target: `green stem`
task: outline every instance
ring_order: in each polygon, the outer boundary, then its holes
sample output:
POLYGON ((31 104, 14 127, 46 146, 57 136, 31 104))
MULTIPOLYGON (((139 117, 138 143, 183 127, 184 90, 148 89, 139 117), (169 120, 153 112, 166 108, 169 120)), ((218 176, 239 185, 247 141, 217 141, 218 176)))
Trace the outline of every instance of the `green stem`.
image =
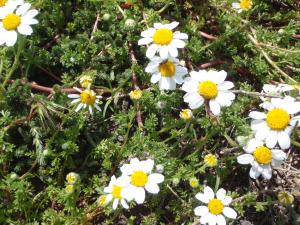
POLYGON ((7 74, 2 85, 3 90, 4 89, 10 78, 17 68, 18 68, 19 64, 20 55, 24 46, 25 42, 25 39, 21 37, 19 40, 18 44, 17 53, 15 55, 13 64, 10 70, 7 74))
POLYGON ((216 178, 215 189, 215 193, 218 191, 220 183, 220 177, 219 170, 217 167, 216 172, 216 178))

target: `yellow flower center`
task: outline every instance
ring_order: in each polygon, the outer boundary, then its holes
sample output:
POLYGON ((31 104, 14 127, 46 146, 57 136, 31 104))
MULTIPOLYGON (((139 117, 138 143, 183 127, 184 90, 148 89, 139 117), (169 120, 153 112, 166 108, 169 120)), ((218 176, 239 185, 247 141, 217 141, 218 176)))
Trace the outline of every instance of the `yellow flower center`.
POLYGON ((112 196, 117 199, 120 199, 121 197, 121 195, 122 187, 115 185, 113 185, 113 187, 112 196))
POLYGON ((204 161, 208 166, 213 167, 217 165, 218 161, 215 155, 209 154, 204 157, 204 161))
POLYGON ((254 159, 259 163, 265 165, 271 163, 272 159, 272 153, 270 149, 264 146, 261 146, 257 147, 253 154, 254 155, 254 159))
POLYGON ((210 212, 211 213, 215 215, 217 215, 221 214, 224 208, 224 206, 222 202, 221 201, 221 200, 215 198, 211 200, 210 200, 208 204, 208 208, 210 212))
POLYGON ((249 10, 250 9, 252 4, 252 0, 241 0, 240 3, 240 8, 244 10, 249 10))
POLYGON ((3 24, 3 26, 6 30, 10 31, 11 30, 16 30, 19 25, 20 25, 21 21, 21 17, 15 14, 9 14, 5 16, 2 22, 3 24))
POLYGON ((90 90, 85 90, 80 94, 81 102, 88 105, 93 105, 95 103, 96 97, 96 93, 94 91, 90 90))
POLYGON ((144 187, 148 180, 148 177, 146 173, 142 171, 135 171, 131 176, 131 184, 133 184, 135 186, 140 187, 144 187))
POLYGON ((164 29, 160 29, 156 30, 156 31, 153 36, 153 40, 156 44, 163 45, 168 45, 173 39, 173 33, 170 29, 162 28, 164 29))
POLYGON ((98 199, 98 203, 100 206, 104 206, 106 203, 106 196, 104 195, 100 196, 98 199))
POLYGON ((218 88, 216 84, 211 81, 207 80, 202 82, 198 85, 198 93, 204 98, 208 100, 212 99, 216 97, 218 93, 218 88))
POLYGON ((279 108, 277 108, 268 112, 266 119, 267 124, 271 129, 276 130, 282 130, 286 128, 290 121, 290 116, 287 111, 284 110, 279 108))
POLYGON ((170 61, 167 61, 165 62, 161 64, 160 63, 159 70, 160 72, 163 77, 173 77, 175 73, 176 68, 175 67, 174 63, 170 61))
POLYGON ((0 0, 0 7, 6 6, 4 5, 6 4, 8 0, 0 0))

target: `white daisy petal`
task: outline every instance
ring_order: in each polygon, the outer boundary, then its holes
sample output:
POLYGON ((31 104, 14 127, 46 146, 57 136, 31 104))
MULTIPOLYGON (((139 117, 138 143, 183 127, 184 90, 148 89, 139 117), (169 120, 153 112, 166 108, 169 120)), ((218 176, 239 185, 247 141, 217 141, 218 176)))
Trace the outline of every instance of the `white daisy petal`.
POLYGON ((156 44, 154 44, 150 45, 151 46, 147 49, 146 56, 146 57, 151 59, 152 58, 153 58, 159 48, 158 47, 156 44))
POLYGON ((245 165, 247 164, 251 164, 253 162, 254 158, 251 154, 244 154, 237 157, 237 159, 238 163, 241 164, 245 165))
POLYGON ((159 53, 161 58, 163 59, 167 59, 168 57, 169 51, 168 46, 162 46, 161 48, 160 46, 159 53))
POLYGON ((228 207, 224 207, 223 212, 223 214, 227 217, 232 219, 236 219, 237 215, 237 213, 232 208, 228 207))
POLYGON ((128 209, 129 207, 127 203, 124 199, 120 199, 122 200, 120 201, 122 206, 124 207, 122 208, 128 209))
POLYGON ((221 90, 228 90, 234 87, 234 84, 232 82, 228 81, 224 81, 224 82, 218 85, 218 89, 221 90))
POLYGON ((209 223, 211 220, 212 222, 215 217, 215 215, 210 214, 212 213, 208 213, 200 218, 200 223, 203 224, 209 223))
POLYGON ((272 175, 272 170, 270 165, 265 166, 263 168, 262 175, 264 178, 265 179, 269 179, 267 180, 271 179, 272 175))
POLYGON ((178 48, 184 48, 186 44, 185 42, 179 39, 173 39, 170 44, 170 45, 175 47, 178 48))
POLYGON ((286 153, 281 150, 277 149, 272 149, 274 150, 271 150, 273 158, 276 160, 281 161, 286 159, 286 153))
POLYGON ((148 182, 145 186, 145 188, 148 192, 153 194, 157 194, 159 191, 160 190, 158 185, 155 183, 148 182))
POLYGON ((219 115, 221 111, 221 108, 219 103, 215 100, 210 100, 209 102, 209 106, 211 110, 214 115, 219 115))
POLYGON ((224 216, 222 215, 217 215, 217 225, 226 225, 226 221, 224 216))
POLYGON ((33 31, 31 27, 31 26, 24 24, 20 24, 17 29, 20 34, 27 35, 31 35, 33 31))
POLYGON ((220 200, 222 201, 225 197, 226 195, 226 191, 222 188, 218 190, 216 194, 216 197, 220 200))
POLYGON ((164 176, 162 174, 156 173, 154 173, 148 176, 148 182, 153 183, 157 183, 155 184, 162 183, 164 180, 164 176))
POLYGON ((80 109, 84 106, 82 105, 84 104, 80 103, 75 110, 75 112, 79 112, 77 111, 82 110, 80 109))
POLYGON ((8 46, 14 46, 17 40, 17 32, 13 30, 11 31, 6 31, 5 34, 2 35, 5 35, 5 39, 7 47, 8 46))
POLYGON ((144 188, 139 187, 135 189, 135 200, 137 204, 142 204, 145 200, 145 192, 144 188))
POLYGON ((152 170, 154 166, 154 160, 150 159, 146 159, 148 160, 142 161, 142 170, 146 173, 150 173, 152 170))
POLYGON ((202 217, 202 216, 206 215, 209 211, 207 206, 199 206, 195 208, 194 211, 195 215, 202 217))
POLYGON ((142 32, 141 31, 141 36, 145 38, 152 38, 156 30, 157 29, 151 28, 150 28, 146 30, 142 32))
POLYGON ((254 179, 257 179, 260 175, 261 173, 258 169, 260 168, 253 166, 252 166, 249 172, 250 177, 254 179))
MULTIPOLYGON (((279 145, 281 148, 282 149, 288 149, 290 147, 291 143, 290 137, 289 136, 286 132, 282 131, 283 132, 279 132, 278 135, 278 141, 279 145)), ((272 147, 271 146, 273 145, 270 145, 270 148, 273 148, 275 145, 272 147)))
POLYGON ((174 21, 169 24, 166 24, 165 27, 171 30, 175 29, 179 24, 178 22, 174 21))
POLYGON ((19 16, 24 14, 30 9, 31 5, 30 3, 25 3, 19 7, 16 12, 17 16, 18 14, 19 16))
POLYGON ((138 41, 138 45, 146 45, 150 44, 153 40, 152 38, 143 38, 138 41))
POLYGON ((114 199, 112 208, 115 210, 117 208, 119 201, 118 199, 114 199))
POLYGON ((174 32, 173 38, 177 39, 181 39, 185 40, 188 39, 188 35, 184 33, 178 32, 174 32))
POLYGON ((169 47, 168 45, 168 50, 170 55, 173 57, 178 57, 178 52, 177 48, 172 46, 171 44, 169 47))
POLYGON ((232 198, 229 196, 225 196, 223 200, 222 201, 222 202, 224 205, 228 205, 232 202, 232 198))
POLYGON ((277 131, 273 131, 271 130, 266 138, 266 144, 268 148, 274 148, 278 140, 278 133, 277 131))
POLYGON ((249 117, 250 117, 257 120, 262 120, 266 118, 266 114, 262 112, 255 111, 251 111, 253 112, 250 112, 249 117))
POLYGON ((206 195, 209 200, 213 199, 215 195, 213 190, 208 186, 207 185, 204 189, 204 195, 206 195))

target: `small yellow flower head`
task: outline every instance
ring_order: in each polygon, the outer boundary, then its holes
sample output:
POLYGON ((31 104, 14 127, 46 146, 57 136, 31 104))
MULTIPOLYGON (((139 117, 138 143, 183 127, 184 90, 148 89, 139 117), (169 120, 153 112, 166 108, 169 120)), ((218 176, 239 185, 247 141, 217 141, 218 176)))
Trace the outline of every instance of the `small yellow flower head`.
POLYGON ((69 184, 65 187, 65 191, 69 194, 70 194, 74 192, 74 186, 70 184, 69 184))
POLYGON ((80 80, 80 85, 84 88, 85 88, 89 87, 92 83, 92 78, 90 76, 86 75, 85 75, 81 77, 80 80))
POLYGON ((209 154, 205 156, 204 159, 205 164, 210 167, 215 167, 217 165, 218 161, 217 157, 215 155, 209 154))
POLYGON ((297 84, 293 85, 294 89, 299 90, 300 90, 300 84, 297 84))
POLYGON ((69 172, 71 173, 67 174, 66 179, 68 184, 73 185, 74 184, 78 181, 79 175, 73 172, 69 172))
POLYGON ((132 100, 139 100, 140 99, 142 95, 142 91, 140 90, 134 90, 130 92, 129 95, 132 100))
POLYGON ((103 195, 99 197, 97 201, 98 205, 102 207, 106 205, 107 204, 106 197, 107 196, 103 195))
POLYGON ((197 178, 193 177, 195 178, 191 178, 189 181, 190 186, 193 188, 197 188, 199 186, 199 182, 197 178))
POLYGON ((180 113, 180 118, 184 120, 190 120, 192 118, 193 114, 191 110, 189 109, 183 109, 180 113))
POLYGON ((284 205, 289 205, 293 204, 294 200, 294 198, 292 194, 288 192, 282 191, 283 192, 279 192, 277 196, 280 203, 284 205))

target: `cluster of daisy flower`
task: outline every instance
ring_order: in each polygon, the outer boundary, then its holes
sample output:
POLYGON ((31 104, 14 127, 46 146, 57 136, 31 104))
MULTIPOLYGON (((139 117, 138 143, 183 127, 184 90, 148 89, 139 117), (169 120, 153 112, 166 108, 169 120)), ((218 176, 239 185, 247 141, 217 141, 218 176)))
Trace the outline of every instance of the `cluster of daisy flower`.
POLYGON ((32 31, 31 25, 37 24, 39 22, 34 18, 38 13, 38 11, 34 9, 30 9, 32 4, 26 3, 22 0, 0 0, 0 45, 4 44, 7 46, 14 46, 17 41, 19 35, 23 35, 27 36, 32 34, 33 30, 32 31))
MULTIPOLYGON (((188 103, 191 109, 197 109, 205 103, 209 104, 210 109, 214 115, 219 115, 223 106, 230 106, 235 97, 235 95, 229 90, 234 87, 233 83, 229 81, 225 81, 227 74, 225 71, 201 70, 197 72, 195 71, 190 72, 190 77, 183 78, 188 74, 188 69, 181 65, 179 59, 175 58, 178 56, 178 48, 183 48, 187 44, 183 41, 188 39, 188 35, 177 31, 172 31, 180 24, 177 22, 173 22, 168 24, 155 23, 153 28, 149 28, 141 33, 142 39, 139 40, 138 45, 149 45, 146 53, 146 57, 150 58, 150 62, 146 68, 145 71, 152 74, 151 81, 153 83, 159 83, 160 90, 172 90, 176 89, 176 84, 182 84, 182 90, 186 92, 183 100, 188 103), (158 52, 160 56, 154 56, 158 52)), ((179 116, 185 120, 189 120, 192 116, 192 112, 189 110, 183 110, 179 116)))
POLYGON ((104 188, 105 195, 100 196, 98 199, 98 204, 103 207, 113 200, 112 207, 115 210, 120 203, 125 209, 129 209, 127 202, 134 200, 138 204, 144 203, 146 195, 146 192, 153 194, 159 193, 160 189, 158 185, 164 181, 164 177, 159 171, 155 172, 152 172, 154 168, 154 160, 150 159, 140 161, 138 158, 131 159, 129 164, 124 164, 120 169, 123 174, 119 177, 112 176, 110 182, 108 186, 104 188))
POLYGON ((65 189, 66 193, 70 194, 74 192, 76 185, 77 183, 78 185, 79 179, 80 178, 78 174, 73 172, 71 172, 67 174, 66 179, 66 185, 65 189))
POLYGON ((77 105, 75 112, 77 112, 81 110, 81 109, 85 109, 87 108, 90 114, 93 115, 93 108, 98 109, 96 110, 101 111, 101 108, 97 105, 101 102, 98 101, 103 97, 99 95, 96 95, 96 92, 90 88, 92 84, 92 78, 89 76, 85 75, 80 78, 80 84, 83 89, 84 87, 84 91, 74 86, 74 90, 80 94, 69 94, 68 97, 72 99, 75 99, 70 103, 77 105))
POLYGON ((272 94, 279 97, 263 97, 261 98, 263 102, 260 106, 263 111, 254 111, 250 112, 249 116, 252 120, 251 124, 251 128, 254 134, 254 138, 245 143, 243 148, 245 153, 237 158, 239 164, 249 164, 252 166, 249 173, 250 177, 254 179, 258 178, 261 174, 266 179, 270 179, 272 176, 272 168, 280 166, 287 156, 284 150, 290 148, 291 144, 291 140, 290 136, 294 128, 300 125, 300 115, 296 115, 300 113, 300 102, 297 101, 292 97, 288 95, 282 97, 282 94, 295 89, 293 86, 285 84, 278 85, 264 85, 262 93, 272 94))

